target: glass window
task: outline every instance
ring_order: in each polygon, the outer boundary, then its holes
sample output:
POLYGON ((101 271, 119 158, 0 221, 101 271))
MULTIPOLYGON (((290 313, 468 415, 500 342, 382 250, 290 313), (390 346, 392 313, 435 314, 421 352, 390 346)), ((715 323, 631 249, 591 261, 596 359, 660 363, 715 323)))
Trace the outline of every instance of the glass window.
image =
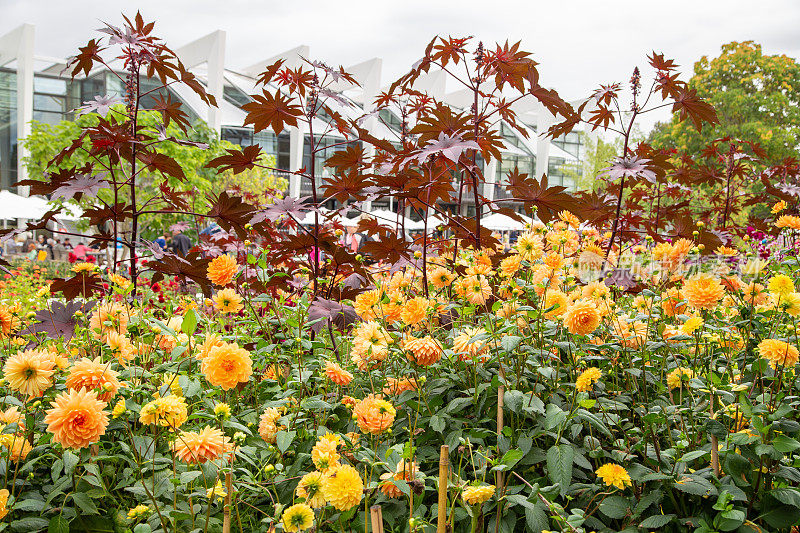
POLYGON ((536 160, 535 156, 523 156, 507 154, 503 154, 502 159, 497 166, 496 184, 507 184, 507 175, 516 168, 521 173, 531 175, 535 174, 536 160))
POLYGON ((251 101, 250 97, 242 91, 236 87, 231 85, 224 85, 223 90, 223 96, 225 100, 234 105, 238 107, 241 107, 251 101))
POLYGON ((40 93, 67 96, 67 80, 57 78, 53 78, 41 76, 34 76, 34 93, 40 93))
POLYGON ((0 189, 12 189, 11 185, 17 181, 17 117, 16 110, 17 106, 16 95, 16 73, 7 71, 0 71, 0 189))
POLYGON ((583 138, 581 132, 572 132, 553 140, 553 144, 564 150, 579 159, 581 159, 583 155, 583 138))
POLYGON ((402 131, 402 119, 389 110, 387 109, 381 109, 379 112, 379 118, 389 127, 397 131, 402 131))

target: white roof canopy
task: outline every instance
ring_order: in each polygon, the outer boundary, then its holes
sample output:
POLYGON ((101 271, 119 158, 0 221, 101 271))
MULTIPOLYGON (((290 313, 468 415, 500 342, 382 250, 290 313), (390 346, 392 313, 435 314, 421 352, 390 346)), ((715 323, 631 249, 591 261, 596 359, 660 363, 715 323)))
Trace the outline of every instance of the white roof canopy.
MULTIPOLYGON (((35 196, 24 197, 3 189, 0 193, 0 219, 22 219, 37 220, 41 218, 50 210, 54 207, 47 199, 35 196)), ((81 218, 82 210, 74 205, 67 208, 72 214, 63 212, 56 216, 55 219, 75 221, 81 218)))

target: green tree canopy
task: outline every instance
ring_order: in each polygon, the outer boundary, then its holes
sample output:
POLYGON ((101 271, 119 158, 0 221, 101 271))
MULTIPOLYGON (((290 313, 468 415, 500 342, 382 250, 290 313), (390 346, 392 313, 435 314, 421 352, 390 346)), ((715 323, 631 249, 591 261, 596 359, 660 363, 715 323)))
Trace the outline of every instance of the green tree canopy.
POLYGON ((785 55, 765 55, 760 44, 750 41, 725 43, 719 57, 711 59, 704 55, 694 66, 694 74, 689 83, 690 87, 697 90, 698 95, 715 106, 720 124, 697 131, 688 121, 680 122, 674 116, 670 122, 658 124, 651 135, 654 146, 675 148, 697 155, 706 144, 715 139, 727 136, 760 144, 766 152, 765 163, 774 164, 787 157, 795 157, 800 140, 800 65, 796 60, 785 55))
MULTIPOLYGON (((265 193, 274 189, 281 191, 287 187, 287 181, 269 172, 254 172, 235 176, 229 172, 220 175, 216 169, 205 167, 210 160, 224 154, 230 149, 241 149, 238 145, 220 139, 216 132, 201 121, 197 121, 185 133, 172 121, 166 129, 166 136, 209 145, 206 149, 172 142, 159 144, 156 150, 175 159, 182 168, 186 177, 185 182, 173 177, 166 178, 159 173, 140 173, 137 184, 145 199, 156 195, 160 183, 165 179, 177 190, 192 191, 193 208, 202 213, 205 209, 205 198, 208 193, 217 193, 228 189, 266 204, 265 193)), ((24 161, 31 179, 44 180, 47 172, 55 169, 47 166, 53 157, 79 137, 83 127, 95 125, 98 119, 96 114, 90 113, 71 120, 65 120, 53 125, 33 121, 31 134, 23 141, 29 154, 24 161)), ((145 216, 143 235, 149 237, 148 230, 158 233, 167 226, 184 218, 179 215, 162 215, 145 216)), ((66 168, 83 165, 89 161, 90 157, 87 151, 78 150, 55 167, 66 168)), ((140 124, 145 128, 153 128, 162 123, 160 113, 148 110, 140 118, 140 124)), ((99 196, 108 203, 112 200, 110 190, 102 190, 99 196)), ((266 165, 274 165, 274 156, 264 156, 266 165)), ((84 142, 88 149, 91 141, 87 138, 84 142)))

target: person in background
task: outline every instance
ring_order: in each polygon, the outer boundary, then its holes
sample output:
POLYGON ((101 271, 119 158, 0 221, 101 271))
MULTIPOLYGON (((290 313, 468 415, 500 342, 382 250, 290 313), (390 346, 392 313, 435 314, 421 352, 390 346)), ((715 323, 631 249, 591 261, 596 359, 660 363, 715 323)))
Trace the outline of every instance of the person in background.
POLYGON ((343 237, 343 241, 342 243, 347 249, 353 253, 357 253, 361 243, 361 236, 356 233, 358 227, 354 225, 348 225, 346 228, 346 232, 343 237))
POLYGON ((186 256, 193 245, 191 239, 185 235, 180 231, 180 230, 176 229, 172 232, 171 246, 173 250, 177 255, 182 256, 186 256))
POLYGON ((73 247, 71 243, 69 238, 65 238, 64 243, 63 243, 65 248, 69 251, 73 249, 73 247))
POLYGON ((73 251, 76 261, 87 261, 87 251, 90 249, 81 241, 74 247, 73 251))
POLYGON ((54 256, 54 260, 64 262, 67 260, 67 250, 63 243, 62 243, 60 239, 57 239, 53 248, 54 256))
POLYGON ((28 244, 28 250, 26 254, 27 259, 31 261, 35 261, 37 259, 38 251, 35 243, 32 242, 28 244))
POLYGON ((164 234, 160 235, 155 239, 155 243, 162 249, 160 250, 166 250, 167 248, 167 242, 168 236, 166 232, 164 234))

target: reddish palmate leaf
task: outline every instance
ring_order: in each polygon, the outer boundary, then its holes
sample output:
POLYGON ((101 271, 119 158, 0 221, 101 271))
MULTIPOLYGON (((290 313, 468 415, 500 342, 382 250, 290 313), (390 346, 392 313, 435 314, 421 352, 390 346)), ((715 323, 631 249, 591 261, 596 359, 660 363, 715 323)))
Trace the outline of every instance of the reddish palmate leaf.
POLYGON ((577 202, 572 196, 565 192, 566 188, 561 186, 549 187, 546 174, 539 182, 525 174, 521 173, 515 168, 508 176, 507 190, 515 197, 526 203, 526 206, 536 205, 538 209, 537 215, 543 222, 547 222, 558 212, 562 210, 577 211, 577 202))
POLYGON ((147 171, 158 171, 162 173, 182 180, 186 178, 183 170, 178 162, 170 156, 160 153, 145 151, 137 151, 136 155, 139 160, 146 164, 147 171))
POLYGON ((103 49, 95 39, 91 39, 86 46, 79 48, 80 53, 70 59, 70 65, 73 65, 72 76, 74 77, 82 70, 87 77, 93 67, 94 61, 100 61, 101 59, 99 54, 103 49))
POLYGON ((153 104, 152 109, 161 113, 164 127, 167 128, 172 120, 185 132, 190 124, 186 113, 181 110, 181 101, 172 101, 172 96, 168 93, 165 100, 163 94, 158 94, 158 98, 153 104))
POLYGON ((701 131, 703 123, 718 124, 719 122, 716 112, 713 106, 700 98, 697 94, 696 90, 686 88, 681 90, 676 99, 672 109, 673 113, 679 113, 679 119, 683 120, 688 117, 698 131, 701 131))
POLYGON ((245 202, 239 196, 231 196, 226 192, 222 192, 216 198, 212 198, 212 205, 208 215, 216 220, 222 228, 229 232, 234 231, 243 239, 247 236, 247 231, 246 227, 257 213, 257 209, 253 206, 245 202))
POLYGON ((193 281, 199 286, 206 297, 211 296, 213 286, 207 277, 207 269, 210 262, 210 258, 202 256, 195 247, 188 255, 183 258, 177 256, 171 253, 164 253, 162 257, 154 261, 148 261, 147 266, 155 272, 153 276, 153 281, 157 282, 161 280, 166 276, 176 276, 184 282, 193 281))
POLYGON ((330 325, 334 325, 341 329, 345 329, 358 320, 358 315, 353 307, 345 304, 319 297, 309 306, 309 320, 312 330, 318 333, 322 328, 330 325))
POLYGON ((255 144, 243 148, 243 150, 227 149, 228 155, 224 155, 213 159, 207 163, 206 168, 217 168, 221 172, 227 170, 232 170, 236 174, 254 168, 258 162, 261 155, 261 149, 259 145, 255 144))
POLYGON ((69 342, 74 334, 75 326, 83 321, 75 315, 79 310, 85 317, 95 306, 97 302, 91 301, 72 301, 65 304, 54 300, 49 309, 40 310, 35 313, 35 317, 37 321, 33 323, 20 333, 24 335, 28 334, 33 335, 37 335, 44 332, 48 338, 52 339, 63 338, 65 342, 69 342))
POLYGON ((297 126, 297 118, 303 114, 302 109, 282 94, 280 90, 276 90, 273 95, 264 90, 262 95, 252 95, 254 101, 246 104, 241 108, 248 113, 243 125, 252 124, 255 133, 270 127, 277 136, 287 126, 297 126))
POLYGON ((52 192, 51 200, 62 198, 66 200, 72 199, 79 200, 83 197, 93 198, 96 197, 100 189, 107 188, 111 186, 109 182, 105 181, 104 176, 94 176, 82 175, 74 178, 64 185, 62 185, 52 192))
POLYGON ((409 257, 409 243, 401 237, 393 233, 389 233, 382 236, 380 241, 370 241, 363 244, 362 249, 364 254, 370 256, 377 261, 384 261, 390 263, 395 263, 403 257, 409 257))
POLYGON ((55 279, 50 286, 50 292, 55 295, 61 292, 66 300, 72 300, 79 296, 87 300, 93 294, 102 290, 101 279, 97 276, 91 275, 77 274, 70 279, 55 279))

